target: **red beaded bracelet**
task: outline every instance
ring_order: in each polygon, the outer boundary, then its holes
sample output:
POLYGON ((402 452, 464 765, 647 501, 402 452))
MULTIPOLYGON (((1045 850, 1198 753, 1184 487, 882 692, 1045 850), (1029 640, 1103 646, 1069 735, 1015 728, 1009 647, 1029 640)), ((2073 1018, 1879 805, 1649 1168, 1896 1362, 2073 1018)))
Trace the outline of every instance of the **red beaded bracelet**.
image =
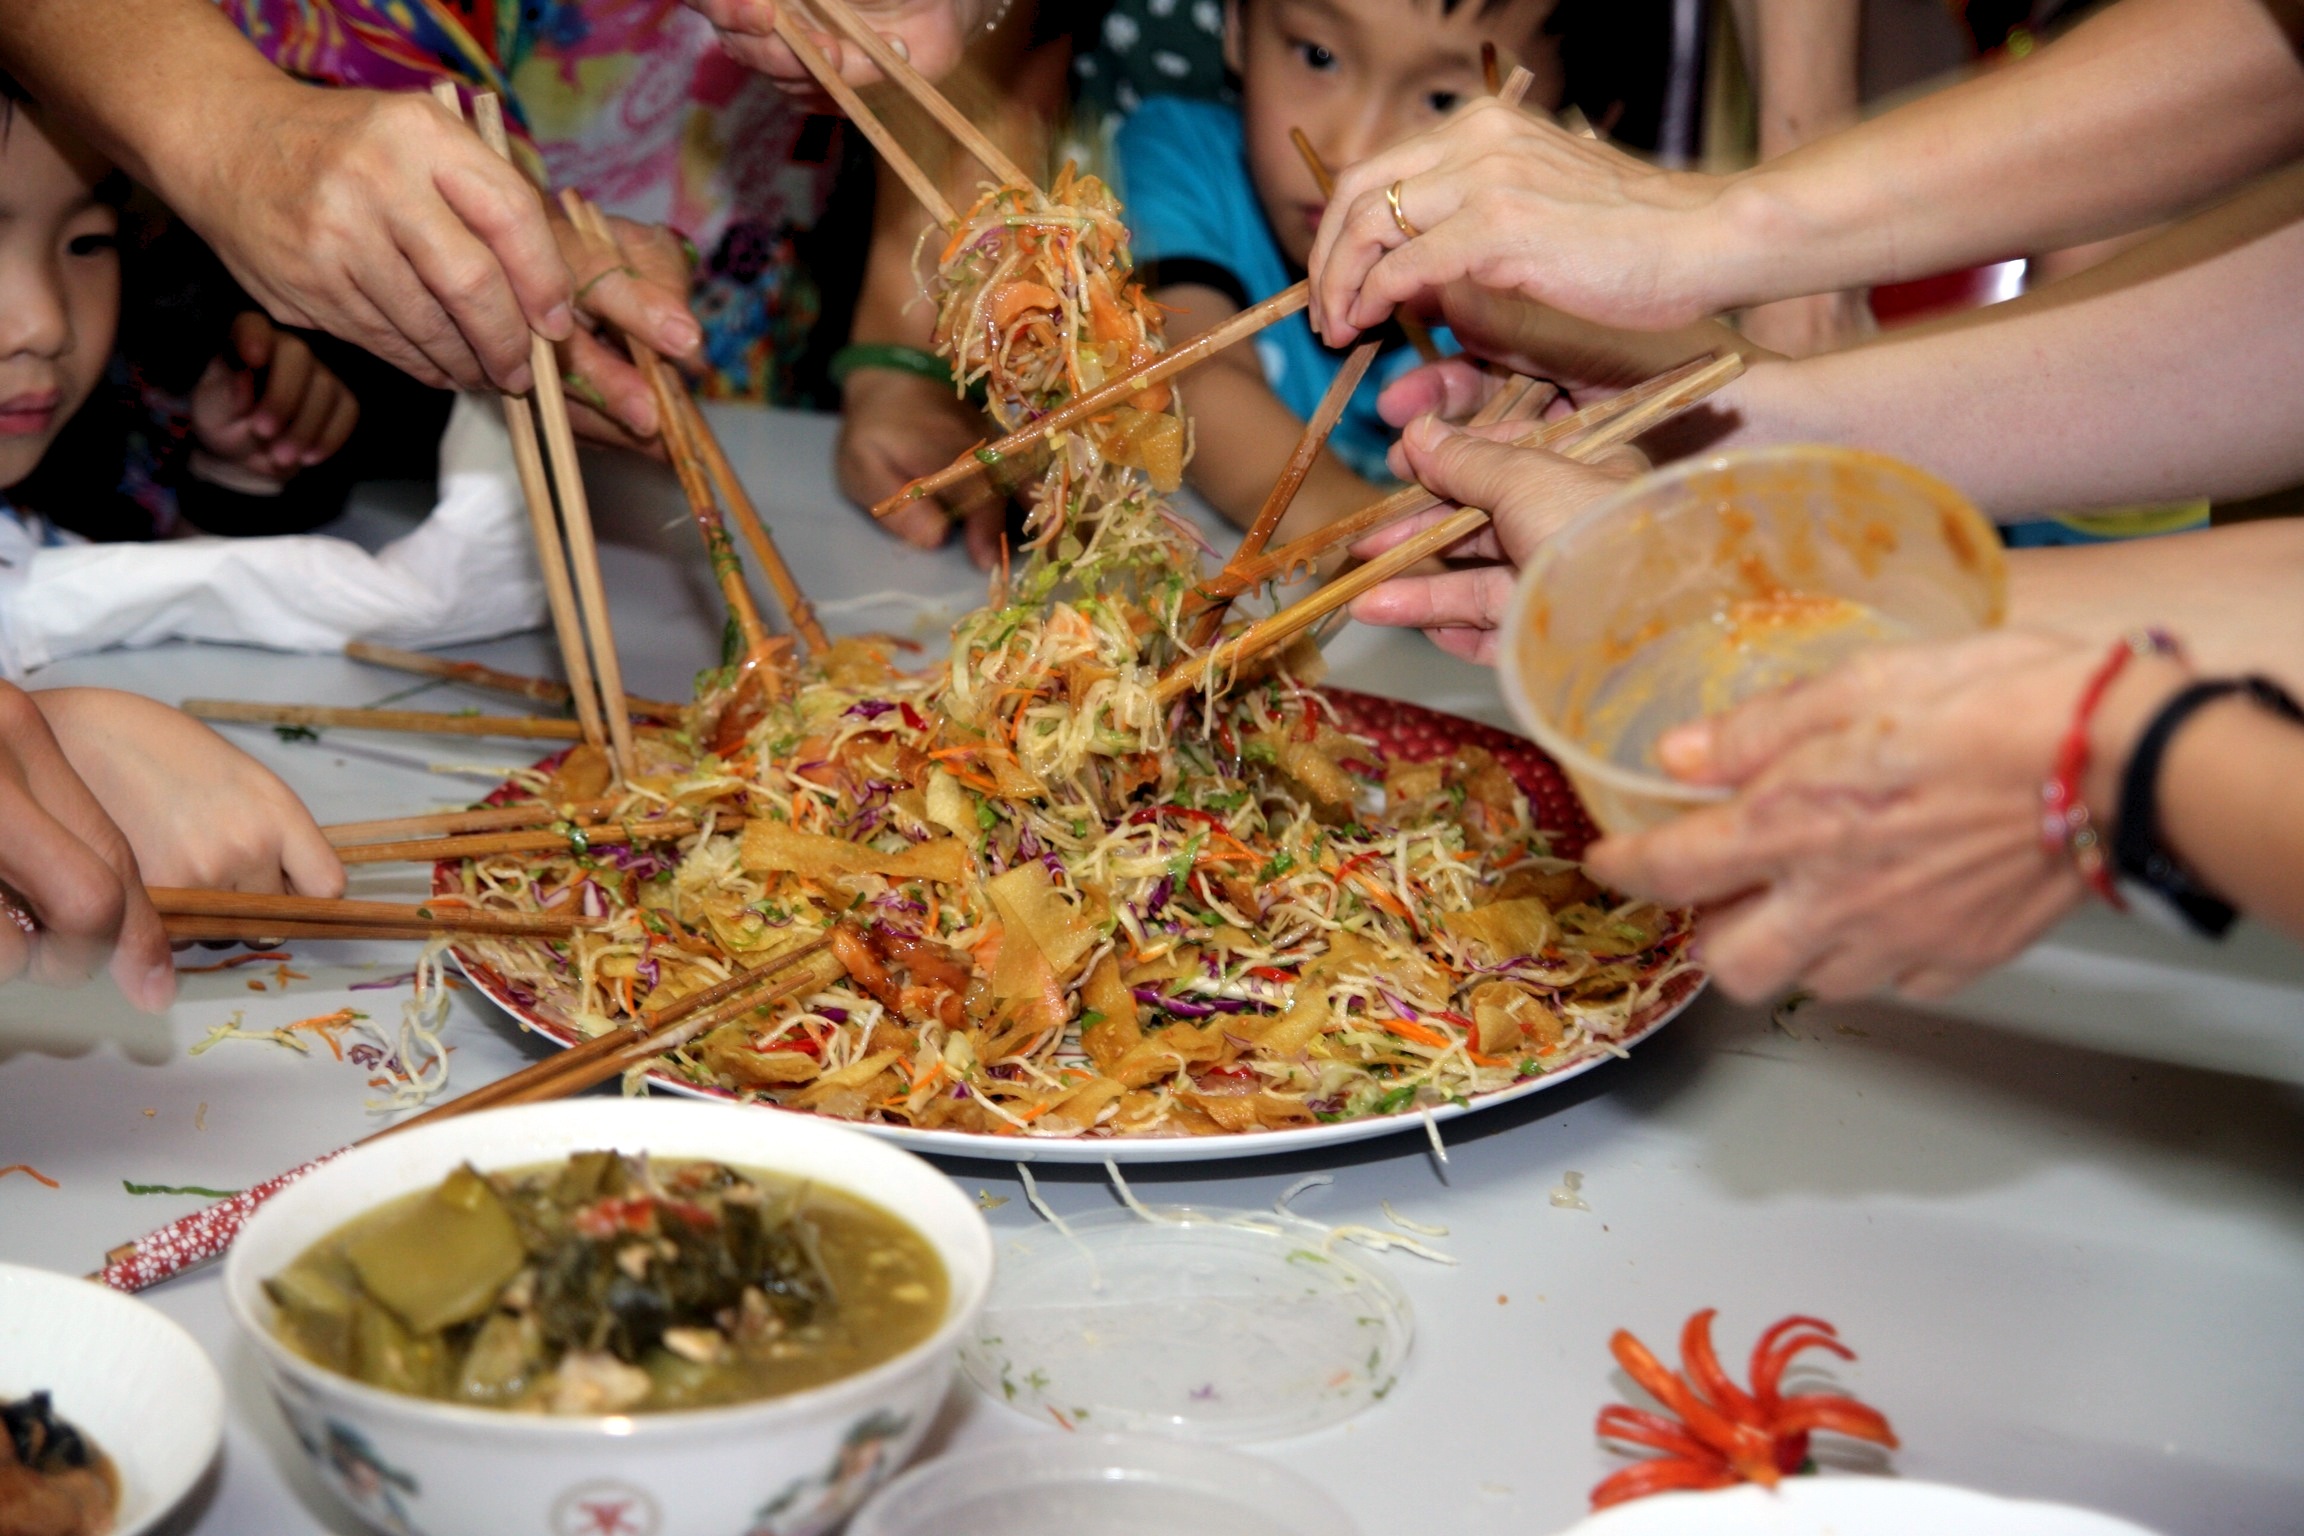
POLYGON ((2089 760, 2089 727, 2097 708, 2132 656, 2181 654, 2177 642, 2166 631, 2150 629, 2134 632, 2117 641, 2082 690, 2071 723, 2059 747, 2051 776, 2042 783, 2041 841, 2044 852, 2068 854, 2092 890, 2117 912, 2128 909, 2115 885, 2110 860, 2080 790, 2089 760))

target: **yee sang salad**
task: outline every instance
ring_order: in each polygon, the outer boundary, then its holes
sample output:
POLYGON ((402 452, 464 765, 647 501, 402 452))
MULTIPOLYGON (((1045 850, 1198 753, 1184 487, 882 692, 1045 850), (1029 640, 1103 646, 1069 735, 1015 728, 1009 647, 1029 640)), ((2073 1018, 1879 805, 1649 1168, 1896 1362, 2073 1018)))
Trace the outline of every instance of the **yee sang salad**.
MULTIPOLYGON (((1160 499, 1142 420, 1114 415, 1057 436, 1031 501, 1029 559, 953 630, 949 659, 919 671, 898 670, 892 644, 843 639, 782 677, 733 669, 707 678, 685 722, 647 733, 615 814, 558 855, 479 858, 441 867, 440 892, 488 909, 582 911, 604 924, 565 941, 471 940, 464 948, 524 1004, 597 1035, 830 932, 834 943, 797 994, 717 1029, 660 1064, 700 1086, 857 1121, 998 1136, 1183 1136, 1285 1129, 1459 1102, 1616 1050, 1689 984, 1684 915, 1604 893, 1555 850, 1505 767, 1476 747, 1430 762, 1398 761, 1341 728, 1308 646, 1212 684, 1206 699, 1163 709, 1151 691, 1161 674, 1206 654, 1198 535, 1160 499), (674 818, 695 827, 651 843, 644 824, 674 818)), ((1002 421, 1036 416, 1158 343, 1157 310, 1141 300, 1110 193, 1069 173, 1056 184, 1073 204, 1012 187, 986 193, 934 275, 940 337, 959 377, 984 378, 1002 421)), ((550 805, 589 799, 610 788, 600 754, 582 747, 520 787, 550 805)), ((1129 409, 1182 426, 1173 389, 1129 409)))
POLYGON ((884 1210, 839 1191, 705 1161, 659 1161, 604 1151, 578 1154, 553 1167, 485 1174, 462 1166, 433 1188, 388 1204, 331 1234, 266 1283, 280 1338, 314 1363, 388 1391, 474 1406, 576 1416, 703 1408, 790 1393, 867 1370, 929 1338, 944 1319, 949 1291, 941 1262, 926 1239, 884 1210))

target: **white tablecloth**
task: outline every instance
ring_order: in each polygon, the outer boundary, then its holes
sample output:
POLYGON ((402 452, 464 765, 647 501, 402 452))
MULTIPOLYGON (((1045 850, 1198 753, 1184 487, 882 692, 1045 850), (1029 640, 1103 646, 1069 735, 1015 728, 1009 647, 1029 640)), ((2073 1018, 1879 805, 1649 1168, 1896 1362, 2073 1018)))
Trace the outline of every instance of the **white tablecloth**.
MULTIPOLYGON (((1619 1392, 1606 1337, 1626 1325, 1667 1355, 1688 1312, 1716 1304, 1723 1353, 1739 1361, 1754 1331, 1793 1310, 1831 1318, 1863 1358, 1833 1374, 1890 1415, 1906 1445, 1891 1461, 1905 1475, 2098 1506, 2173 1533, 2298 1532, 2304 1510, 2304 1099, 2276 1078, 2304 1081, 2304 960, 2261 933, 2224 955, 2092 918, 1933 1017, 1892 1005, 1806 1007, 1784 1021, 1708 998, 1624 1062, 1452 1128, 1444 1177, 1414 1131, 1315 1158, 1215 1163, 1131 1175, 1145 1199, 1260 1207, 1307 1170, 1336 1176, 1298 1204, 1317 1219, 1384 1224, 1380 1203, 1447 1228, 1456 1268, 1385 1256, 1414 1298, 1418 1340, 1400 1388, 1357 1421, 1262 1451, 1335 1489, 1369 1536, 1425 1530, 1539 1536, 1570 1523, 1614 1460, 1593 1442, 1592 1415, 1619 1392), (1554 1207, 1548 1192, 1576 1170, 1590 1212, 1554 1207)), ((238 1188, 364 1133, 367 1073, 355 1064, 234 1040, 192 1059, 186 1049, 238 1010, 255 1029, 351 1004, 389 1018, 399 994, 345 988, 406 970, 407 947, 302 945, 288 991, 249 989, 262 967, 192 978, 170 1017, 144 1020, 98 994, 0 990, 0 1165, 26 1161, 62 1184, 0 1177, 0 1258, 83 1273, 111 1246, 199 1203, 126 1193, 122 1181, 238 1188)), ((956 551, 919 555, 879 537, 831 491, 827 420, 717 411, 726 441, 831 627, 937 638, 983 587, 956 551)), ((676 697, 713 652, 718 601, 668 479, 605 465, 594 481, 627 677, 635 693, 676 697)), ((231 1416, 220 1476, 185 1524, 206 1536, 358 1530, 309 1475, 232 1331, 212 1271, 150 1293, 211 1350, 226 1374, 231 1416)), ((468 802, 525 752, 512 745, 330 733, 317 744, 237 731, 330 821, 468 802)), ((334 658, 173 646, 62 665, 33 680, 123 686, 155 695, 373 703, 408 681, 334 658)), ((1348 631, 1332 647, 1340 682, 1504 723, 1490 678, 1410 638, 1348 631)), ((459 1084, 500 1076, 535 1053, 500 1014, 464 993, 447 1035, 459 1084)), ((1018 1435, 1056 1433, 960 1387, 938 1432, 939 1444, 977 1450, 1018 1435)), ((989 1219, 1002 1230, 1034 1221, 1007 1164, 948 1163, 965 1188, 1010 1198, 989 1219)), ((1097 1174, 1051 1169, 1038 1175, 1059 1212, 1101 1210, 1116 1198, 1097 1174)), ((548 640, 536 635, 465 652, 516 670, 550 671, 548 640)), ((349 522, 372 537, 405 525, 374 492, 349 522)), ((354 894, 414 894, 414 873, 360 873, 354 894)), ((444 689, 412 703, 500 708, 444 689)))

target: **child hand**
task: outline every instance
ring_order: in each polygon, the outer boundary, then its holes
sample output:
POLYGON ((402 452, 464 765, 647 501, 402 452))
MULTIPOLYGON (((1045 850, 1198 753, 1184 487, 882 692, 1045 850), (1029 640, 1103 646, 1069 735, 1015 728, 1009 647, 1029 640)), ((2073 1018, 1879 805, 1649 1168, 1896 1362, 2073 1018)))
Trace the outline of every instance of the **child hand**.
POLYGON ((144 891, 129 841, 72 767, 32 696, 0 682, 0 984, 27 974, 35 981, 53 985, 73 985, 107 965, 124 995, 146 1011, 162 1011, 174 995, 175 976, 163 927, 144 891))
MULTIPOLYGON (((839 488, 853 501, 867 507, 966 454, 984 436, 982 415, 935 380, 885 368, 858 368, 845 381, 841 431, 836 449, 835 468, 839 488)), ((988 570, 997 561, 1004 522, 1004 501, 982 476, 971 476, 952 490, 950 503, 929 498, 905 506, 881 521, 881 526, 917 548, 939 548, 959 523, 969 556, 979 570, 988 570)))
POLYGON ((346 887, 343 866, 303 803, 275 775, 206 726, 175 709, 138 695, 108 689, 60 688, 31 694, 70 765, 125 836, 145 884, 334 897, 346 887))
MULTIPOLYGON (((1517 425, 1462 430, 1430 416, 1412 423, 1400 442, 1406 463, 1419 483, 1452 503, 1489 509, 1493 522, 1448 552, 1449 559, 1497 562, 1453 567, 1438 574, 1401 576, 1376 587, 1351 603, 1352 617, 1368 624, 1422 628, 1442 650, 1484 664, 1492 664, 1500 644, 1496 631, 1509 605, 1518 570, 1540 541, 1642 467, 1636 454, 1613 455, 1598 466, 1586 466, 1540 449, 1518 447, 1495 438, 1525 430, 1517 425)), ((1352 545, 1352 553, 1364 558, 1380 553, 1449 514, 1443 509, 1399 521, 1352 545)))
POLYGON ((213 360, 195 388, 191 403, 192 424, 199 445, 210 457, 235 470, 275 484, 327 459, 342 447, 358 422, 359 406, 351 391, 319 360, 301 336, 275 326, 264 314, 250 310, 233 321, 228 354, 213 360))

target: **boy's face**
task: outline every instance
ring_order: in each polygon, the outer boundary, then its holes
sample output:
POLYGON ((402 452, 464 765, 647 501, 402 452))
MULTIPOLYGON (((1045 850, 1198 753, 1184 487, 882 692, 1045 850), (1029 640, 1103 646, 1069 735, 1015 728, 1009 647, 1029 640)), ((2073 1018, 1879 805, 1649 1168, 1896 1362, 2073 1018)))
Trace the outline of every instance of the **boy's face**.
POLYGON ((1479 0, 1462 0, 1446 15, 1438 0, 1228 0, 1226 60, 1240 77, 1248 164, 1264 211, 1289 261, 1301 267, 1309 253, 1326 201, 1291 140, 1290 129, 1301 128, 1332 173, 1436 123, 1464 99, 1483 93, 1481 43, 1493 42, 1507 71, 1516 61, 1536 74, 1528 99, 1539 106, 1556 105, 1562 87, 1557 42, 1541 30, 1556 0, 1501 0, 1482 15, 1479 0))
POLYGON ((90 149, 53 127, 39 109, 16 104, 0 139, 0 489, 12 487, 28 476, 101 378, 112 350, 120 303, 119 211, 98 195, 111 168, 90 149))

